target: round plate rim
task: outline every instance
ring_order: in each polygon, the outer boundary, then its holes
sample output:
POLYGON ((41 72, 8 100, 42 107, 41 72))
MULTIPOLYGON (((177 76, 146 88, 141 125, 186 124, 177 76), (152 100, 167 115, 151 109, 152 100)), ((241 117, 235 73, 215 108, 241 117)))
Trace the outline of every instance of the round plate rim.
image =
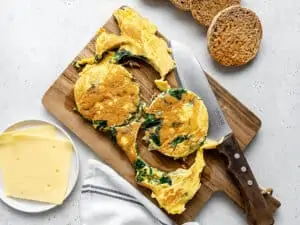
MULTIPOLYGON (((64 201, 62 204, 63 205, 64 203, 70 196, 73 192, 79 179, 80 162, 79 157, 79 153, 73 140, 69 134, 60 126, 54 123, 47 120, 39 119, 27 119, 25 120, 21 120, 7 126, 1 133, 9 130, 15 126, 19 124, 26 123, 30 124, 31 123, 45 123, 55 127, 57 129, 61 132, 68 138, 71 143, 72 144, 76 159, 76 165, 77 165, 75 173, 75 179, 69 191, 68 190, 65 196, 64 201)), ((18 211, 33 214, 42 213, 50 210, 59 206, 61 205, 49 204, 49 207, 44 207, 43 209, 39 210, 31 211, 33 210, 26 210, 14 207, 0 196, 1 201, 7 205, 8 206, 18 211)))

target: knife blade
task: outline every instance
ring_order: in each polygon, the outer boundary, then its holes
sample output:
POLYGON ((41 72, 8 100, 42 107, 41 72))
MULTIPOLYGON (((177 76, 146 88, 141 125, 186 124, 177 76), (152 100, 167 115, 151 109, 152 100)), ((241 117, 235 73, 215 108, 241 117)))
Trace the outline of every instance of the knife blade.
POLYGON ((273 216, 260 190, 257 182, 245 157, 238 144, 226 119, 210 86, 206 76, 201 66, 190 49, 179 42, 174 41, 170 41, 170 45, 172 49, 172 54, 176 64, 175 74, 179 85, 193 92, 203 99, 208 111, 210 124, 207 138, 218 141, 223 139, 222 143, 218 145, 217 150, 227 158, 228 165, 227 169, 234 179, 238 186, 245 205, 245 209, 247 216, 248 224, 253 225, 270 225, 274 224, 273 216))
POLYGON ((215 96, 201 67, 197 60, 193 55, 191 51, 183 45, 175 41, 171 41, 172 52, 174 59, 176 63, 176 77, 179 85, 192 91, 196 94, 203 99, 208 110, 209 116, 209 125, 208 138, 214 140, 218 140, 232 133, 232 131, 226 120, 220 107, 215 96))

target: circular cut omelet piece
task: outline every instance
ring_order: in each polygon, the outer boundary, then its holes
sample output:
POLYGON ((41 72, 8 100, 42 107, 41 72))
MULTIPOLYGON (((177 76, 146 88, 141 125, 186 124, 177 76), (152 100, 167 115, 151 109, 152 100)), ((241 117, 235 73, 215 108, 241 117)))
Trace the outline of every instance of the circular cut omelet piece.
POLYGON ((109 62, 110 55, 99 64, 87 65, 81 73, 79 78, 76 83, 74 89, 74 94, 77 110, 84 118, 92 122, 95 128, 101 129, 123 125, 127 123, 139 110, 139 103, 140 99, 139 94, 139 86, 133 79, 130 73, 123 67, 109 62))
POLYGON ((249 9, 238 6, 232 6, 222 11, 215 17, 208 30, 207 36, 208 42, 208 49, 210 54, 216 61, 225 66, 236 66, 243 65, 250 61, 256 56, 259 49, 263 31, 261 23, 259 19, 255 13, 249 9))
POLYGON ((191 0, 191 11, 192 15, 196 21, 202 25, 206 26, 208 27, 216 14, 220 11, 230 6, 240 4, 240 0, 191 0))
POLYGON ((185 157, 197 150, 200 146, 204 144, 208 129, 209 122, 208 121, 208 113, 203 101, 198 96, 192 92, 181 88, 176 89, 170 89, 167 91, 162 93, 155 98, 147 110, 146 108, 145 120, 142 127, 146 130, 144 138, 148 144, 150 150, 156 150, 167 156, 175 158, 185 157))

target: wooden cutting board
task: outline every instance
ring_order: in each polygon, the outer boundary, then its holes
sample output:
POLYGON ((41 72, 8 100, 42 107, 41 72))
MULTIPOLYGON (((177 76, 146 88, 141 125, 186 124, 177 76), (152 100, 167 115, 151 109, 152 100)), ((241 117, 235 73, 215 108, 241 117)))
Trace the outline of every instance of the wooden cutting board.
MULTIPOLYGON (((135 184, 134 171, 122 150, 116 146, 103 134, 96 131, 78 115, 72 111, 75 105, 73 95, 73 88, 74 84, 78 78, 78 73, 73 67, 71 63, 44 95, 42 102, 46 109, 65 125, 93 150, 97 155, 128 181, 135 186, 154 202, 156 201, 151 199, 149 190, 139 187, 135 184)), ((170 215, 171 218, 178 224, 193 220, 197 215, 201 208, 211 197, 215 193, 219 191, 226 193, 229 198, 242 208, 242 201, 239 192, 226 172, 225 164, 217 153, 213 151, 206 151, 205 156, 207 164, 202 176, 202 187, 193 199, 187 205, 186 211, 180 215, 170 215)), ((215 93, 229 123, 243 150, 248 145, 257 133, 261 125, 261 121, 234 97, 207 74, 210 83, 215 93)), ((159 93, 155 87, 153 81, 159 77, 158 73, 152 69, 149 65, 142 63, 141 68, 129 69, 141 87, 141 97, 148 103, 153 94, 159 93)), ((177 166, 165 157, 155 153, 150 153, 145 150, 141 150, 141 155, 148 162, 154 166, 158 166, 162 169, 169 170, 177 166)), ((74 60, 94 55, 95 49, 95 36, 74 60)), ((119 33, 119 28, 112 17, 103 27, 109 32, 119 33)), ((279 201, 270 196, 266 196, 270 208, 274 211, 281 205, 279 201)), ((174 74, 168 74, 168 80, 174 88, 177 85, 174 74)))

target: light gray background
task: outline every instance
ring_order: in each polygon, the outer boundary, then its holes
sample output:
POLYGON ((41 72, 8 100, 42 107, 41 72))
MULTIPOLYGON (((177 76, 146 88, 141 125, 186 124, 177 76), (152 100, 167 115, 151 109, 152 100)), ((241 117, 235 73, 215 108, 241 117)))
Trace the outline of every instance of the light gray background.
MULTIPOLYGON (((264 36, 260 52, 256 60, 247 67, 236 70, 227 70, 218 66, 212 61, 207 52, 205 32, 202 27, 195 23, 190 15, 171 7, 167 0, 71 0, 0 0, 0 131, 16 121, 31 118, 41 118, 56 122, 44 109, 41 103, 42 95, 58 76, 85 45, 116 8, 126 4, 133 6, 145 16, 151 19, 168 38, 180 41, 192 47, 203 64, 204 68, 252 110, 262 119, 263 126, 254 143, 248 148, 247 156, 260 183, 264 186, 274 188, 276 197, 281 198, 282 206, 276 216, 276 225, 300 225, 300 140, 299 136, 300 92, 300 2, 296 0, 285 1, 273 0, 244 0, 243 5, 252 8, 261 18, 264 29, 264 36)), ((17 212, 0 202, 0 225, 79 225, 79 185, 76 190, 63 206, 41 215, 29 215, 17 212)), ((203 209, 197 219, 203 225, 237 225, 246 224, 241 212, 227 198, 220 194, 213 198, 203 209)), ((74 137, 80 151, 82 174, 88 158, 95 157, 84 144, 74 137)))

